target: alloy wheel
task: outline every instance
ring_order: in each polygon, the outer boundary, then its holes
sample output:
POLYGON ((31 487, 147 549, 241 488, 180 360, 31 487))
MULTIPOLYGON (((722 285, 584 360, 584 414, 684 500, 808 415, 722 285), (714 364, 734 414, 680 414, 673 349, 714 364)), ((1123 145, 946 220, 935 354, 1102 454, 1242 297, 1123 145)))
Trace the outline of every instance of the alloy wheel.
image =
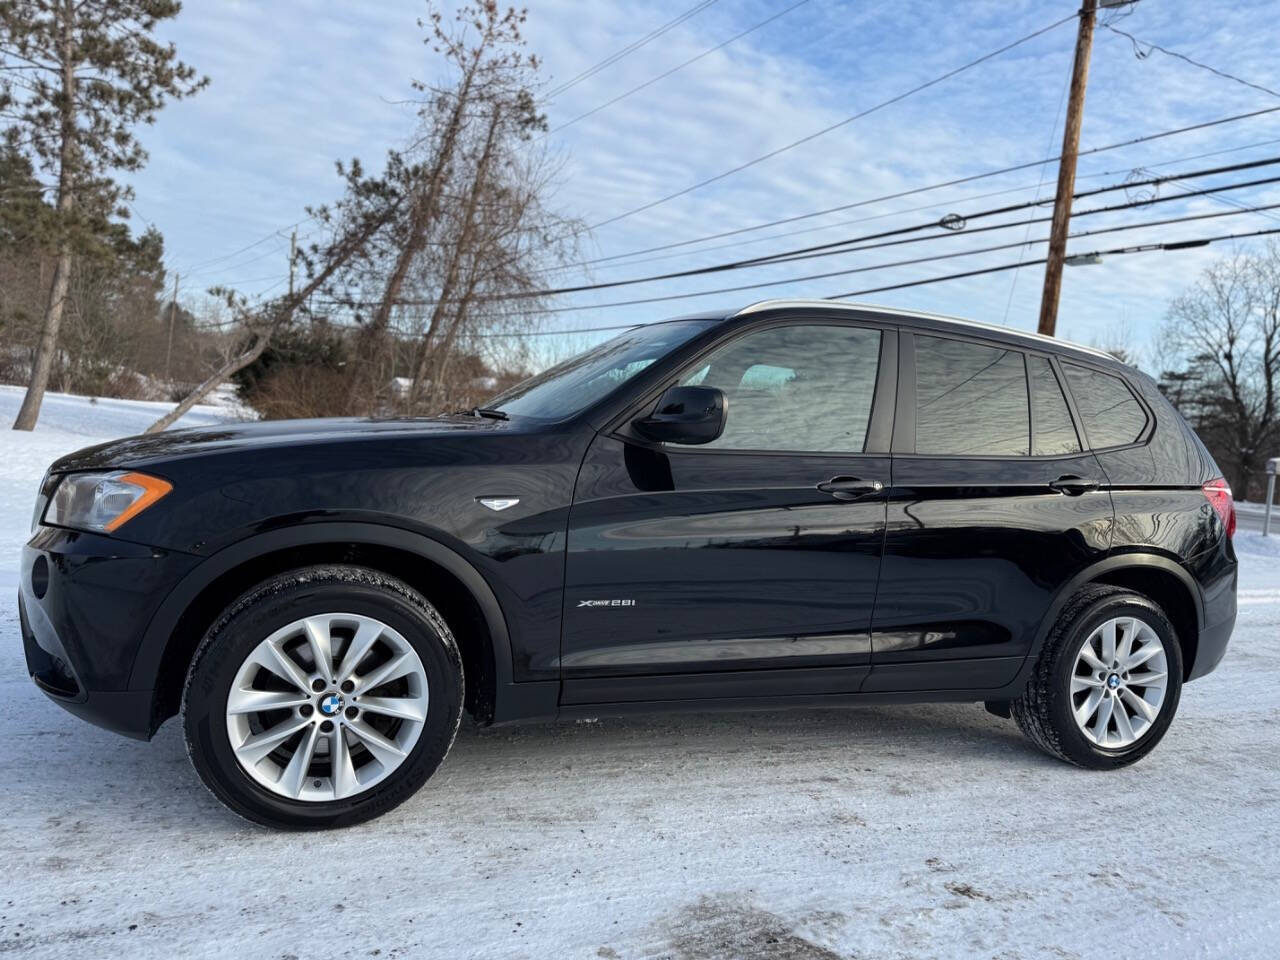
POLYGON ((316 802, 339 800, 366 791, 393 773, 409 755, 422 732, 428 709, 428 683, 421 657, 400 633, 377 619, 358 614, 326 613, 301 618, 269 635, 250 652, 236 674, 227 698, 226 723, 231 746, 241 768, 264 788, 289 799, 316 802))
POLYGON ((1070 692, 1075 721, 1082 733, 1095 745, 1109 749, 1129 748, 1149 731, 1159 715, 1165 700, 1168 683, 1168 664, 1162 641, 1151 626, 1138 617, 1120 617, 1107 620, 1092 632, 1079 651, 1072 674, 1070 692))

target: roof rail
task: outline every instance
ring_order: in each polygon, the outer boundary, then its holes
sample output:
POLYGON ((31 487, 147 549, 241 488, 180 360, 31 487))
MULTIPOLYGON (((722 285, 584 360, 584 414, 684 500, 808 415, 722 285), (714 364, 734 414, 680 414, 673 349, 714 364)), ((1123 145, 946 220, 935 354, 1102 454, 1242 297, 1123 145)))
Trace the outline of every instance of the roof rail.
POLYGON ((968 328, 1016 336, 1059 346, 1066 346, 1114 361, 1115 357, 1103 350, 1054 337, 949 315, 850 301, 815 299, 771 299, 753 303, 735 312, 732 316, 739 316, 779 308, 830 308, 854 310, 896 316, 934 320, 961 325, 968 328))

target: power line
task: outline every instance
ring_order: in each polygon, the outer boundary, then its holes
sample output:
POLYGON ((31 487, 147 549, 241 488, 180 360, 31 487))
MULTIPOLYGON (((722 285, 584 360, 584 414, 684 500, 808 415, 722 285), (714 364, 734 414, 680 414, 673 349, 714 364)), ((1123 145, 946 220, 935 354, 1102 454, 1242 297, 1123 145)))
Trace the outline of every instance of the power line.
MULTIPOLYGON (((603 303, 529 309, 525 313, 536 314, 562 313, 659 303, 779 286, 902 266, 914 265, 1003 250, 1023 246, 1024 242, 1020 241, 876 264, 796 277, 784 278, 741 285, 679 294, 672 294, 603 303)), ((1193 214, 1133 224, 1125 224, 1074 233, 1069 236, 1074 239, 1189 222, 1235 216, 1280 208, 1279 203, 1240 210, 1232 210, 1201 214, 1193 214)), ((1010 226, 1021 226, 1023 222, 1019 222, 980 229, 987 230, 1010 226)), ((550 335, 557 332, 574 333, 589 331, 554 331, 550 333, 539 332, 531 335, 550 335)), ((636 325, 627 324, 603 329, 625 329, 636 325)), ((1046 243, 1048 239, 1039 239, 1031 242, 1037 244, 1046 243)), ((935 238, 916 238, 915 241, 897 241, 902 243, 935 238)), ((1145 204, 1127 204, 1130 208, 1145 204)), ((1081 216, 1100 210, 1082 212, 1081 216)), ((1038 222, 1045 222, 1050 218, 1043 218, 1038 222)))
MULTIPOLYGON (((767 242, 788 237, 828 230, 947 206, 1032 190, 1044 184, 1042 180, 1040 184, 1030 184, 954 199, 945 199, 898 210, 812 227, 702 248, 698 254, 767 242)), ((1234 147, 1184 156, 1150 164, 1137 169, 1141 172, 1176 164, 1248 150, 1280 143, 1280 137, 1234 147)), ((620 260, 607 264, 604 268, 613 269, 687 256, 685 253, 669 253, 644 259, 620 260)), ((1134 168, 1101 171, 1079 176, 1080 180, 1114 176, 1133 171, 1134 168)), ((544 269, 543 274, 577 269, 577 264, 544 269)))
MULTIPOLYGON (((770 265, 808 259, 819 256, 861 251, 880 247, 932 240, 1008 228, 1026 223, 1041 223, 1051 221, 1052 217, 1041 217, 1026 221, 1015 221, 963 229, 922 237, 912 237, 880 243, 861 243, 857 246, 845 246, 839 241, 806 249, 796 254, 764 259, 759 265, 770 265)), ((1203 196, 1212 197, 1218 193, 1280 182, 1280 176, 1269 177, 1199 189, 1172 196, 1159 196, 1078 211, 1072 217, 1081 217, 1145 207, 1203 196)), ((1133 181, 1074 194, 1073 199, 1165 182, 1166 177, 1154 180, 1133 181)), ((967 219, 977 219, 1034 205, 1044 206, 1048 201, 1044 200, 971 214, 967 219)), ((915 232, 912 227, 885 233, 888 234, 915 232)), ((1280 158, 1273 158, 1269 164, 1280 163, 1280 158)), ((878 235, 869 235, 868 239, 875 239, 878 235)))
MULTIPOLYGON (((683 247, 804 220, 887 201, 978 181, 1038 166, 1059 158, 1049 157, 863 200, 705 236, 556 267, 555 271, 599 264, 683 247)), ((1221 125, 1280 112, 1280 106, 1238 114, 1164 131, 1081 151, 1080 156, 1096 154, 1221 125)), ((194 263, 184 268, 184 275, 194 278, 213 271, 204 268, 230 260, 274 238, 282 239, 279 232, 300 226, 313 218, 309 216, 275 230, 232 252, 194 263)), ((885 215, 811 229, 820 230, 836 226, 854 224, 891 215, 885 215)), ((278 252, 273 250, 261 256, 239 264, 238 269, 278 252)), ((1228 150, 1195 155, 1182 159, 1191 160, 1232 151, 1228 150)), ((968 199, 981 199, 1010 191, 1000 191, 968 199)), ((1249 146, 1265 146, 1279 141, 1267 140, 1249 146)), ((776 236, 783 237, 810 231, 796 231, 776 236)), ((898 213, 914 212, 922 206, 898 213)), ((1162 163, 1149 165, 1155 167, 1166 165, 1162 163)))
MULTIPOLYGON (((664 244, 623 253, 581 261, 575 266, 589 266, 614 260, 668 250, 813 218, 860 207, 990 178, 1039 166, 1044 163, 1060 160, 1060 155, 1021 163, 981 173, 964 176, 928 185, 792 216, 696 238, 664 244)), ((1128 140, 1080 151, 1078 156, 1083 157, 1221 125, 1280 112, 1280 107, 1272 107, 1229 116, 1134 138, 1128 140)))
POLYGON ((223 281, 219 286, 233 288, 255 283, 261 283, 269 280, 274 281, 279 281, 281 276, 279 272, 268 275, 254 278, 246 278, 233 281, 223 281))
MULTIPOLYGON (((828 296, 821 299, 836 300, 876 293, 928 285, 1017 269, 1021 266, 1044 265, 1047 257, 1032 261, 1024 261, 966 271, 919 280, 870 288, 828 296)), ((1280 228, 1271 228, 1251 232, 1221 235, 1213 237, 1127 247, 1093 252, 1090 256, 1117 256, 1161 250, 1177 250, 1194 248, 1228 240, 1243 239, 1280 234, 1280 228)), ((522 334, 526 336, 537 335, 575 334, 610 329, 606 327, 593 330, 538 332, 522 334)), ((619 326, 612 329, 629 329, 640 325, 633 324, 619 326)))
MULTIPOLYGON (((679 294, 577 307, 563 308, 569 310, 585 310, 618 306, 630 306, 684 299, 694 297, 727 294, 867 272, 934 262, 1046 243, 1049 238, 1041 238, 1030 242, 1020 241, 857 267, 809 275, 706 290, 690 294, 679 294)), ((1070 234, 1071 239, 1187 222, 1235 216, 1280 208, 1280 203, 1242 210, 1232 210, 1096 229, 1070 234)), ((554 307, 535 312, 559 312, 554 307)), ((1020 227, 1021 223, 1007 225, 1020 227)))
MULTIPOLYGON (((293 223, 277 229, 231 253, 215 257, 189 265, 183 273, 190 273, 212 264, 221 263, 234 258, 272 239, 279 236, 280 232, 298 227, 314 218, 311 215, 293 223)), ((206 269, 199 272, 208 272, 206 269)))
MULTIPOLYGON (((640 277, 491 296, 485 299, 489 301, 528 299, 600 290, 777 264, 816 257, 861 251, 891 244, 867 243, 940 227, 947 229, 948 218, 941 221, 931 221, 779 252, 760 257, 640 277)), ((1110 185, 1074 193, 1073 200, 1141 186, 1155 185, 1182 177, 1217 175, 1279 164, 1280 156, 1266 159, 1110 185)), ((1278 182, 1280 177, 1264 179, 1209 188, 1188 194, 1096 208, 1078 212, 1080 217, 1202 195, 1278 182)), ((1045 201, 1035 200, 969 213, 951 232, 918 239, 936 239, 965 232, 969 221, 1042 206, 1045 201)), ((400 304, 435 305, 435 300, 401 300, 400 304)), ((1014 221, 976 230, 1002 229, 1022 224, 1014 221)), ((1026 222, 1043 222, 1043 218, 1026 222)))
MULTIPOLYGON (((952 236, 969 235, 1020 226, 1028 221, 1015 221, 978 227, 959 233, 949 233, 887 240, 834 250, 812 251, 755 264, 744 264, 743 268, 750 266, 768 266, 846 253, 856 253, 892 246, 930 241, 952 236)), ((604 304, 545 308, 526 308, 525 313, 552 313, 620 306, 628 306, 684 299, 690 297, 777 285, 812 279, 858 272, 857 268, 824 274, 779 280, 687 294, 668 295, 609 302, 604 304)), ((1075 213, 1076 219, 1094 215, 1116 212, 1161 203, 1188 199, 1194 196, 1207 195, 1226 190, 1238 189, 1280 182, 1280 176, 1210 188, 1191 193, 1092 208, 1075 213)), ((489 298, 492 301, 551 295, 547 290, 501 298, 489 298)), ((434 300, 400 300, 399 305, 427 306, 434 305, 434 300)), ((1035 223, 1049 222, 1052 217, 1041 217, 1030 222, 1035 223)), ((1106 189, 1121 189, 1135 185, 1130 183, 1106 189)), ((915 227, 900 231, 890 231, 889 234, 907 232, 915 227)), ((362 302, 356 305, 368 306, 372 303, 362 302)), ((703 273, 722 272, 717 270, 703 271, 703 273)), ((1106 191, 1090 191, 1084 195, 1106 191)))
POLYGON ((696 62, 724 48, 809 2, 809 0, 800 0, 784 9, 672 68, 565 122, 548 131, 548 136, 556 133, 611 106, 691 65, 696 62))
POLYGON ((1274 97, 1280 98, 1280 94, 1272 89, 1219 69, 1180 53, 1151 42, 1140 40, 1131 34, 1108 23, 1102 23, 1101 26, 1129 40, 1138 59, 1146 59, 1153 50, 1183 61, 1191 65, 1242 85, 1265 93, 1274 97), (1144 52, 1141 48, 1149 48, 1144 52))
MULTIPOLYGON (((1157 251, 1173 251, 1205 246, 1218 242, 1280 234, 1280 228, 1269 228, 1256 231, 1180 241, 1142 245, 1091 252, 1085 256, 1116 256, 1157 251)), ((915 281, 860 290, 830 296, 822 299, 835 300, 869 294, 902 289, 1016 269, 1020 264, 1012 263, 1003 265, 915 281)), ((1026 266, 1046 263, 1046 257, 1035 261, 1028 261, 1020 265, 1026 266)))
POLYGON ((910 89, 858 112, 815 132, 725 171, 658 199, 618 214, 592 225, 589 229, 594 230, 655 207, 719 181, 820 137, 945 81, 1077 18, 1077 12, 1072 14, 910 89))
POLYGON ((270 248, 250 258, 237 263, 229 263, 206 267, 189 274, 183 273, 190 278, 205 276, 229 270, 235 272, 239 271, 263 260, 280 255, 285 249, 287 245, 287 237, 277 234, 264 240, 263 242, 274 240, 279 241, 270 248))
POLYGON ((576 85, 591 77, 651 42, 713 4, 719 0, 704 0, 688 10, 601 61, 562 84, 554 88, 545 95, 545 99, 552 99, 576 85))
MULTIPOLYGON (((1045 263, 1045 257, 1032 261, 1024 261, 983 268, 913 281, 858 290, 821 298, 828 300, 837 300, 875 293, 928 285, 1017 269, 1021 266, 1032 266, 1045 263)), ((1280 234, 1280 227, 1243 233, 1221 235, 1213 237, 1133 246, 1093 252, 1091 256, 1116 256, 1163 250, 1173 251, 1203 246, 1222 241, 1280 234)), ((645 324, 619 324, 571 330, 540 331, 476 334, 477 338, 496 338, 576 335, 634 329, 645 324)), ((1214 216, 1233 215, 1229 212, 1214 216)))
MULTIPOLYGON (((1208 196, 1208 198, 1222 205, 1243 209, 1248 208, 1247 204, 1230 197, 1215 195, 1208 196)), ((1184 191, 1193 191, 1201 186, 1198 182, 1186 179, 1170 180, 1173 186, 1184 191)), ((1269 219, 1280 221, 1280 217, 1273 213, 1262 214, 1269 219)))

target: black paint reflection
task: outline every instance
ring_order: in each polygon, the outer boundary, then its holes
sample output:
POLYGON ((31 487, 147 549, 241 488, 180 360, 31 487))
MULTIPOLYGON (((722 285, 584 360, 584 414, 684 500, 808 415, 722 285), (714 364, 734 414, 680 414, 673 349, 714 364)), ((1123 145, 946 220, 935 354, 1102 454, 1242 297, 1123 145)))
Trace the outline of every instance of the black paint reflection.
POLYGON ((817 484, 841 473, 889 483, 888 457, 809 457, 683 450, 659 453, 602 436, 591 447, 584 462, 570 524, 563 657, 565 675, 711 670, 729 667, 866 663, 885 513, 884 494, 845 504, 816 489, 817 484), (585 600, 633 599, 634 605, 615 607, 578 606, 585 600))

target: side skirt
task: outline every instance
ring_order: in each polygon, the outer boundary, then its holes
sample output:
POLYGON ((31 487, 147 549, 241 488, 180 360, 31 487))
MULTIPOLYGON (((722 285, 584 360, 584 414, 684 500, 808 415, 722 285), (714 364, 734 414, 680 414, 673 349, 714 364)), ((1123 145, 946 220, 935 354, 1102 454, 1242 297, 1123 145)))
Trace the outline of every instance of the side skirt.
POLYGON ((851 706, 896 703, 1007 701, 1021 694, 1025 681, 1022 657, 943 661, 905 665, 857 666, 744 671, 722 671, 693 674, 592 678, 500 684, 493 724, 637 714, 767 710, 851 706), (1006 684, 999 681, 1016 673, 1006 684))
POLYGON ((573 719, 660 713, 730 712, 763 711, 814 708, 843 708, 884 704, 932 703, 944 702, 967 703, 983 702, 992 695, 990 690, 949 690, 902 693, 833 694, 763 697, 711 698, 680 700, 621 702, 562 705, 559 711, 560 719, 573 719))

